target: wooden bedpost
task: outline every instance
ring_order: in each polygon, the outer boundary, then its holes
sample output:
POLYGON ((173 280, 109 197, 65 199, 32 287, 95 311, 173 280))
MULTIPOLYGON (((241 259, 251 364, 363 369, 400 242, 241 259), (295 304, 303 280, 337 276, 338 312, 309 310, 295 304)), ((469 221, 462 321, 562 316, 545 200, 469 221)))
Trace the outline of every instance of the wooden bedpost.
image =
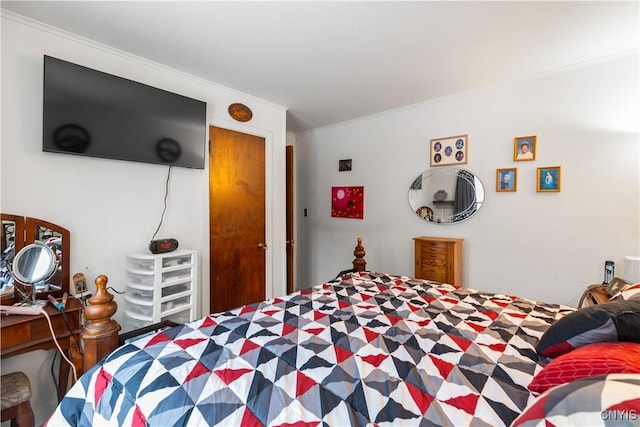
POLYGON ((365 271, 366 269, 366 262, 364 258, 365 254, 364 246, 363 248, 362 243, 362 238, 358 236, 357 240, 357 244, 353 252, 355 257, 353 261, 353 267, 356 272, 365 271))
POLYGON ((113 299, 113 295, 109 293, 106 288, 108 280, 106 275, 101 275, 96 278, 95 282, 97 289, 95 295, 87 300, 88 304, 84 311, 85 325, 83 329, 82 336, 84 347, 84 370, 85 372, 118 346, 118 339, 120 327, 117 322, 111 319, 117 309, 117 304, 113 299))

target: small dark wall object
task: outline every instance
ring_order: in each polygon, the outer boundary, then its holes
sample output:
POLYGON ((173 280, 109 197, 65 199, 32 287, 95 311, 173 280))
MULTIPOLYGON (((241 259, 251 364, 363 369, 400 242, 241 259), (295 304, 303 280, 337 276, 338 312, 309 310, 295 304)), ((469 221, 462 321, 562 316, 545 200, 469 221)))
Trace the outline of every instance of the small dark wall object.
POLYGON ((351 171, 352 169, 352 159, 342 159, 344 160, 339 160, 339 171, 351 171))

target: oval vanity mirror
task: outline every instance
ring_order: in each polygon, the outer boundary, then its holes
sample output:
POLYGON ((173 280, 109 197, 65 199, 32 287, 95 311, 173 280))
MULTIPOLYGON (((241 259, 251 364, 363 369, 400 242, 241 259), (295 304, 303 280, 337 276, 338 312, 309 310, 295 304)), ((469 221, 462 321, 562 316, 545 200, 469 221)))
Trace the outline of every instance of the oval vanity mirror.
POLYGON ((15 256, 13 262, 11 272, 17 282, 23 285, 27 285, 31 286, 31 298, 29 298, 25 291, 21 299, 23 304, 30 302, 35 305, 36 295, 37 292, 47 290, 50 285, 45 283, 55 275, 58 264, 56 256, 52 248, 40 242, 36 242, 22 248, 15 256))
POLYGON ((473 216, 483 204, 484 198, 484 188, 479 179, 472 173, 464 169, 452 167, 439 167, 426 170, 414 180, 409 190, 408 196, 409 204, 413 212, 423 219, 430 222, 448 224, 461 222, 473 216))

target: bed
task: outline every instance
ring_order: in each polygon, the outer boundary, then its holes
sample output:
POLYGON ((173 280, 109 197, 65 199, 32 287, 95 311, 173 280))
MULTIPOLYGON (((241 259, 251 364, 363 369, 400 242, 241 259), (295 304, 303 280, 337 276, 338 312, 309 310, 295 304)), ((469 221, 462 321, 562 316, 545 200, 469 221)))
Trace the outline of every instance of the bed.
MULTIPOLYGON (((446 426, 544 425, 547 412, 541 410, 550 400, 546 392, 536 393, 528 389, 547 361, 538 354, 541 338, 552 325, 577 310, 571 307, 537 302, 515 296, 485 292, 403 276, 368 271, 344 272, 335 279, 292 294, 205 317, 199 320, 136 338, 116 349, 82 376, 61 402, 46 425, 223 426, 422 426, 433 425, 446 426)), ((605 385, 618 381, 638 386, 638 374, 629 378, 601 378, 605 385)), ((640 414, 640 401, 620 408, 640 414)), ((562 420, 569 416, 554 405, 562 420)))

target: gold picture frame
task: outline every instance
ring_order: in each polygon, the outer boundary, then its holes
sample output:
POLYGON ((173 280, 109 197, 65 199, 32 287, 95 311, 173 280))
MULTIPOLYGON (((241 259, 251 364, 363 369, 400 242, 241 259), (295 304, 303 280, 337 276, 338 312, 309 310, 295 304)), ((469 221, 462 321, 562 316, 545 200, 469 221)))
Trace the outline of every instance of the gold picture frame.
POLYGON ((517 192, 517 168, 502 168, 500 169, 496 169, 496 192, 517 192))
POLYGON ((468 135, 457 135, 448 137, 433 139, 430 140, 430 166, 445 166, 466 164, 468 160, 468 135))
POLYGON ((537 192, 561 192, 561 166, 546 166, 537 168, 537 172, 536 187, 537 192))
POLYGON ((526 136, 518 137, 514 138, 514 144, 513 161, 532 161, 536 159, 537 145, 537 135, 526 136))

